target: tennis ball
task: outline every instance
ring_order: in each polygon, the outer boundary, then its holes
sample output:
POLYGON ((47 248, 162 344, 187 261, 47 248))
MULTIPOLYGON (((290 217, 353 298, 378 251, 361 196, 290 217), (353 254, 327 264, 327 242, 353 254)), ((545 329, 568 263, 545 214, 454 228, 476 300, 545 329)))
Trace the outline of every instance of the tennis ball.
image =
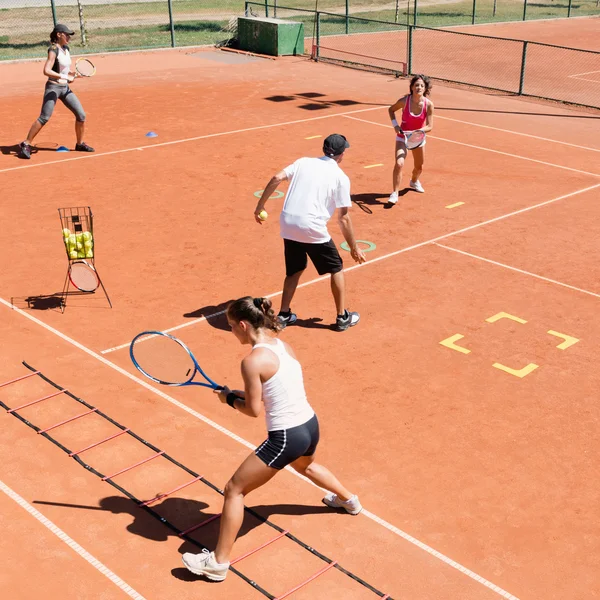
POLYGON ((78 258, 78 254, 77 251, 73 250, 72 249, 69 253, 69 258, 73 259, 77 259, 78 258))
POLYGON ((68 228, 64 228, 62 231, 63 236, 64 238, 68 238, 71 234, 71 232, 68 228))
POLYGON ((77 233, 75 235, 77 242, 82 242, 84 238, 82 233, 77 233))
POLYGON ((78 252, 83 250, 83 244, 79 241, 77 241, 75 245, 78 252))
POLYGON ((93 258, 93 251, 90 249, 85 252, 85 258, 93 258))
POLYGON ((267 210, 262 210, 258 215, 259 219, 264 221, 265 220, 268 218, 268 213, 265 211, 267 210))
POLYGON ((92 244, 93 245, 91 240, 85 240, 83 243, 83 245, 86 251, 92 248, 92 244))
POLYGON ((82 237, 84 241, 91 241, 92 239, 92 235, 89 231, 85 231, 82 233, 82 237))
POLYGON ((77 256, 77 258, 85 258, 86 252, 82 250, 76 252, 77 256))

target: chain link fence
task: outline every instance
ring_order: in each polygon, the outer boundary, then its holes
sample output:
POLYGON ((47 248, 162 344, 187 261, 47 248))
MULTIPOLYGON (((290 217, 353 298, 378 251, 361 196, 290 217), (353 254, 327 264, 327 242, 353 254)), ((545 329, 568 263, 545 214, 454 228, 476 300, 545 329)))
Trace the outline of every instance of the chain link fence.
MULTIPOLYGON (((0 0, 0 60, 42 57, 46 55, 50 31, 56 22, 66 23, 78 33, 71 45, 76 53, 225 43, 235 32, 235 17, 243 15, 246 7, 244 0, 0 0)), ((284 0, 285 7, 279 5, 279 0, 259 0, 250 9, 264 16, 279 17, 294 9, 300 9, 314 16, 305 15, 305 31, 312 33, 316 11, 331 13, 333 19, 344 15, 344 26, 349 25, 349 16, 390 23, 436 27, 464 24, 600 14, 600 0, 291 0, 284 0)))

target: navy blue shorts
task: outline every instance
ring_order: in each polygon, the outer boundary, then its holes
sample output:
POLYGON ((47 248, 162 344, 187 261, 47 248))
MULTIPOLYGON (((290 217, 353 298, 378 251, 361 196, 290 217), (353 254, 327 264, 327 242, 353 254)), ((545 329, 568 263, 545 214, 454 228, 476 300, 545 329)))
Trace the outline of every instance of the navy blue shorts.
POLYGON ((288 429, 269 431, 268 437, 255 451, 256 456, 262 460, 268 466, 279 470, 303 456, 311 456, 315 453, 319 440, 319 426, 317 417, 315 414, 310 420, 301 425, 288 429))

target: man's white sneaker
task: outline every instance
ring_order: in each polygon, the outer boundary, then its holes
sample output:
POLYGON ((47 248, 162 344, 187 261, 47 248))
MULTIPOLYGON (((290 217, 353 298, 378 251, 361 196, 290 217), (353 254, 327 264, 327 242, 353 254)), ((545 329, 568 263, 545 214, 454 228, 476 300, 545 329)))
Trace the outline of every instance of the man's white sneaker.
POLYGON ((356 494, 346 501, 342 501, 336 494, 329 492, 322 500, 323 503, 328 506, 334 508, 342 508, 352 515, 357 515, 362 511, 362 507, 356 494))
POLYGON ((202 553, 198 554, 186 553, 182 554, 182 561, 188 570, 197 575, 203 576, 212 581, 223 581, 226 577, 230 563, 219 564, 215 559, 214 552, 210 552, 206 549, 203 549, 202 553))
POLYGON ((409 186, 410 184, 410 188, 420 193, 424 193, 424 189, 419 181, 413 181, 411 180, 409 186))
POLYGON ((395 191, 390 194, 388 201, 391 204, 396 204, 398 200, 398 193, 399 192, 395 191))

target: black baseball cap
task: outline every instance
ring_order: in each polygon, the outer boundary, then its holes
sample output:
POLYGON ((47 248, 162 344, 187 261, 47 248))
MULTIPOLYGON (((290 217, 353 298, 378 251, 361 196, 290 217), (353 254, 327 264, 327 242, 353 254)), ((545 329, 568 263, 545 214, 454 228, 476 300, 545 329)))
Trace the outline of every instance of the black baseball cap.
POLYGON ((343 153, 346 149, 350 147, 346 137, 340 134, 331 134, 324 140, 323 147, 323 151, 325 155, 330 157, 337 156, 343 153))
POLYGON ((74 35, 74 31, 72 30, 67 26, 63 24, 57 23, 53 29, 53 33, 64 33, 70 35, 74 35))

